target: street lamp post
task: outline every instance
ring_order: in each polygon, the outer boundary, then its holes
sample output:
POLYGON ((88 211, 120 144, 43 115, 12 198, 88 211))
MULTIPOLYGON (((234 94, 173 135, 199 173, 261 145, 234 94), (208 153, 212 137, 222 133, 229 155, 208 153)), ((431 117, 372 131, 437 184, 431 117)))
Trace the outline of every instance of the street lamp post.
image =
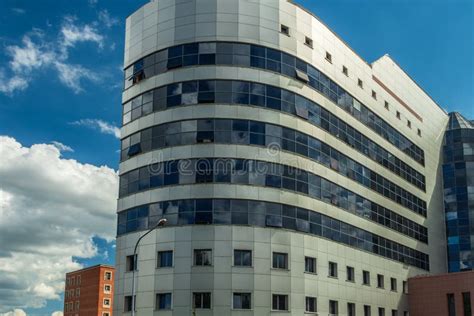
POLYGON ((135 296, 135 271, 137 268, 137 249, 140 241, 147 235, 158 227, 160 226, 164 226, 166 224, 167 220, 168 219, 163 218, 159 220, 157 224, 150 229, 138 239, 135 245, 133 256, 133 260, 134 264, 132 274, 132 316, 135 316, 135 305, 136 301, 135 296))

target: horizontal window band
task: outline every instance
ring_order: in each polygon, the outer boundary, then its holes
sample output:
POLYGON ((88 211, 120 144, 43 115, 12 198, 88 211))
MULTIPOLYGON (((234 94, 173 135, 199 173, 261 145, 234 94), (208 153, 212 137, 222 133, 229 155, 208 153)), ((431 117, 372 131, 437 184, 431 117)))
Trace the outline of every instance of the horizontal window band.
POLYGON ((428 233, 427 228, 412 221, 327 179, 309 171, 285 165, 256 160, 221 158, 196 158, 190 159, 172 160, 142 167, 126 173, 120 176, 119 194, 120 198, 147 190, 175 185, 180 185, 206 183, 251 185, 256 186, 282 189, 302 194, 340 208, 358 216, 394 230, 404 235, 428 243, 428 233))
POLYGON ((146 230, 154 226, 162 217, 167 219, 166 226, 197 225, 208 225, 212 224, 229 225, 242 225, 271 228, 276 229, 281 228, 325 238, 361 250, 425 270, 429 270, 429 255, 398 243, 315 211, 284 204, 255 200, 233 199, 186 199, 159 202, 135 207, 118 213, 117 237, 128 233, 146 230))
POLYGON ((204 104, 229 104, 243 106, 254 106, 282 112, 298 117, 317 127, 329 133, 346 144, 425 192, 425 176, 420 173, 384 148, 343 121, 319 105, 290 91, 273 86, 247 81, 225 80, 195 80, 175 83, 153 89, 138 96, 123 105, 123 123, 126 124, 143 116, 180 106, 188 106, 204 104))
POLYGON ((299 131, 273 124, 254 121, 235 119, 199 119, 197 120, 186 120, 162 124, 147 128, 122 140, 121 155, 124 159, 155 150, 170 147, 205 143, 247 145, 266 147, 272 152, 283 150, 303 156, 327 167, 345 176, 420 215, 427 217, 426 202, 384 177, 368 168, 323 142, 299 131))
POLYGON ((417 162, 424 166, 424 151, 396 129, 355 98, 347 91, 319 70, 310 64, 294 56, 281 51, 253 44, 230 42, 199 42, 173 46, 151 54, 137 61, 132 65, 125 69, 125 89, 147 78, 178 68, 200 65, 225 65, 263 69, 281 74, 290 77, 303 83, 322 94, 359 121, 374 131, 417 162))

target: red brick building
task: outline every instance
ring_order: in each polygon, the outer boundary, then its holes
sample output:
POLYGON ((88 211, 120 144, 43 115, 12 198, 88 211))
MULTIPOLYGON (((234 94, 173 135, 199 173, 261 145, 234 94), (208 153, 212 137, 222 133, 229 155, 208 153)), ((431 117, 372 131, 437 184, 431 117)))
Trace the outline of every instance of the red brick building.
POLYGON ((408 295, 410 316, 473 316, 474 298, 474 271, 467 271, 447 274, 415 277, 408 280, 408 295))
POLYGON ((113 266, 103 265, 98 265, 67 273, 66 276, 64 302, 64 316, 112 316, 115 269, 113 266))

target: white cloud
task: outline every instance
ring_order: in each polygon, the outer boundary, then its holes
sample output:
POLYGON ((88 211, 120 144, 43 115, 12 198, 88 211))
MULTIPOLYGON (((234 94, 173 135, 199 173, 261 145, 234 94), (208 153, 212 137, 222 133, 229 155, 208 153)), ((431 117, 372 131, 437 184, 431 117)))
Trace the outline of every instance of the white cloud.
POLYGON ((0 239, 2 243, 0 251, 0 312, 10 311, 14 308, 43 307, 47 299, 58 299, 64 287, 64 274, 69 271, 82 267, 72 260, 72 256, 89 258, 97 255, 98 251, 91 238, 96 235, 111 242, 115 235, 115 212, 118 182, 117 172, 107 167, 83 164, 75 160, 62 158, 60 150, 52 144, 36 144, 26 148, 12 137, 0 136, 0 239))
POLYGON ((99 119, 83 119, 70 123, 73 125, 85 126, 91 128, 95 129, 99 129, 102 133, 112 135, 119 139, 120 139, 120 129, 117 127, 109 123, 99 119))
POLYGON ((14 13, 18 15, 22 15, 26 13, 26 11, 24 9, 20 8, 13 8, 10 10, 14 13))
POLYGON ((113 26, 118 24, 119 22, 120 21, 116 18, 112 17, 106 9, 102 10, 101 10, 98 15, 98 20, 108 28, 110 28, 113 26))
POLYGON ((57 148, 60 152, 74 152, 74 151, 71 147, 64 144, 60 142, 56 141, 52 141, 51 144, 57 148))
MULTIPOLYGON (((16 309, 11 311, 10 311, 6 313, 0 313, 0 316, 27 316, 26 312, 24 310, 20 309, 16 309)), ((52 313, 51 316, 63 316, 63 312, 61 311, 56 311, 52 313)))
POLYGON ((51 316, 63 316, 63 312, 61 311, 56 311, 52 313, 51 316))
POLYGON ((64 18, 56 38, 52 39, 47 39, 43 31, 39 29, 34 29, 23 36, 19 44, 6 46, 5 50, 10 59, 8 63, 8 67, 0 68, 0 92, 11 96, 14 92, 25 90, 33 79, 36 72, 43 69, 51 69, 57 73, 60 82, 77 93, 83 92, 83 81, 98 82, 101 77, 91 70, 81 65, 73 64, 69 63, 69 54, 71 50, 75 48, 77 44, 87 42, 96 44, 101 50, 104 46, 105 37, 99 31, 98 27, 108 28, 118 22, 116 18, 111 17, 107 10, 99 12, 98 20, 88 24, 81 24, 76 17, 68 16, 64 18))

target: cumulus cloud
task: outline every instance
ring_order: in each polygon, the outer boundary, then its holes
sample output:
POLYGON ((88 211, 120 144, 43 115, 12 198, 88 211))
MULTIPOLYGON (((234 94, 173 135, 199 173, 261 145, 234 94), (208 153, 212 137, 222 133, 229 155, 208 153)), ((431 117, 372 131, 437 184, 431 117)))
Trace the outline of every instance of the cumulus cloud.
POLYGON ((0 313, 12 311, 13 308, 36 308, 44 306, 47 300, 58 299, 64 288, 64 276, 67 271, 81 268, 80 264, 72 260, 72 256, 88 258, 96 256, 98 251, 92 239, 95 235, 112 242, 115 234, 115 211, 118 182, 117 172, 107 167, 84 164, 72 159, 64 159, 61 155, 61 151, 55 144, 36 144, 26 148, 12 137, 0 136, 0 238, 2 245, 0 253, 0 313))
POLYGON ((52 39, 46 37, 44 32, 40 29, 34 29, 23 36, 19 44, 6 46, 5 49, 6 54, 10 59, 7 67, 0 68, 0 93, 11 95, 15 92, 25 90, 34 78, 35 73, 42 69, 51 69, 57 73, 59 81, 75 93, 79 93, 83 91, 83 81, 98 82, 100 77, 92 70, 80 65, 72 64, 69 60, 69 53, 73 49, 80 43, 90 42, 98 46, 101 50, 104 46, 105 37, 100 33, 99 28, 109 28, 119 21, 115 18, 111 17, 107 10, 99 11, 97 20, 90 23, 80 23, 76 17, 72 16, 68 16, 64 17, 56 36, 52 39))
MULTIPOLYGON (((6 313, 0 313, 0 316, 27 316, 26 312, 24 310, 20 309, 15 309, 6 313)), ((63 312, 61 311, 56 311, 52 313, 51 316, 63 316, 63 312)))
POLYGON ((64 144, 60 142, 56 141, 52 141, 51 144, 57 148, 60 152, 74 152, 74 151, 71 147, 64 144))
POLYGON ((70 124, 74 125, 83 126, 91 128, 100 130, 101 133, 108 134, 112 135, 119 139, 120 139, 120 130, 118 127, 99 119, 80 119, 82 120, 75 121, 70 124))

